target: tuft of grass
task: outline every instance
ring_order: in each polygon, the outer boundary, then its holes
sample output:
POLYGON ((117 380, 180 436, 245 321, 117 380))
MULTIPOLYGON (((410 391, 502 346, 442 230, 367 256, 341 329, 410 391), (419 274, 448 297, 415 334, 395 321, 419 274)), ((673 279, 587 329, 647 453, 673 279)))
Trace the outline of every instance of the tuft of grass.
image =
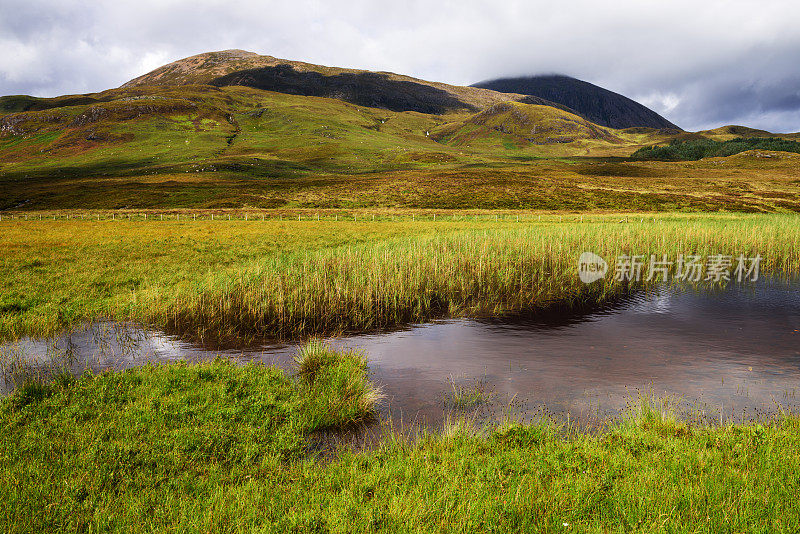
POLYGON ((654 431, 661 434, 678 435, 685 435, 691 432, 689 425, 680 417, 676 408, 679 400, 666 396, 659 397, 649 393, 640 393, 626 408, 617 422, 611 427, 619 431, 642 430, 654 431))
POLYGON ((376 416, 376 407, 383 397, 379 388, 368 381, 366 355, 359 350, 338 351, 318 340, 312 340, 299 349, 295 360, 298 366, 297 378, 300 390, 307 404, 305 410, 309 414, 311 426, 318 429, 345 425, 353 425, 371 420, 376 416))
POLYGON ((477 379, 471 382, 466 383, 458 381, 453 375, 447 378, 450 385, 450 389, 445 396, 445 406, 459 411, 466 411, 474 409, 489 402, 494 395, 494 391, 490 387, 485 379, 477 379))

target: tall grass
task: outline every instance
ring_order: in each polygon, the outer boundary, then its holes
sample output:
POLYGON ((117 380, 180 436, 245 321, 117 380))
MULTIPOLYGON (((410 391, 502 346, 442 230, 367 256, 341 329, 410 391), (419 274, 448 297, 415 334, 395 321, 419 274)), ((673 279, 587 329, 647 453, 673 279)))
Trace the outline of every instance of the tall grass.
POLYGON ((375 415, 375 407, 383 397, 379 389, 368 380, 366 355, 360 350, 339 351, 318 340, 312 340, 299 349, 295 360, 298 367, 298 375, 301 392, 307 404, 304 411, 310 414, 310 426, 316 429, 338 426, 352 425, 372 419, 375 415))
POLYGON ((496 230, 484 229, 389 240, 302 253, 278 255, 201 278, 173 296, 154 291, 140 294, 136 313, 145 320, 164 324, 172 329, 200 336, 220 337, 262 334, 284 337, 379 328, 407 322, 421 321, 440 315, 468 316, 533 311, 555 305, 567 306, 598 302, 629 290, 627 283, 614 281, 612 276, 588 286, 578 279, 577 260, 582 251, 592 251, 606 258, 613 273, 615 257, 622 254, 667 255, 674 260, 678 254, 763 256, 761 273, 796 273, 800 264, 800 227, 795 216, 772 215, 724 219, 660 220, 656 222, 617 223, 604 222, 588 225, 532 225, 496 230))

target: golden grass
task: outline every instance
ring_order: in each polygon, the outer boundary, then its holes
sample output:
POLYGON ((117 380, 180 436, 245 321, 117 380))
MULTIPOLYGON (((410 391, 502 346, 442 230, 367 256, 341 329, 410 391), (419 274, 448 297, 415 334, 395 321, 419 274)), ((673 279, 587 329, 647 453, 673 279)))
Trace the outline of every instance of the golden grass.
POLYGON ((625 223, 602 220, 588 223, 555 224, 521 223, 518 228, 478 229, 381 241, 292 254, 281 254, 197 279, 168 296, 156 289, 138 293, 134 316, 201 337, 236 337, 244 335, 295 337, 311 334, 373 329, 445 315, 458 316, 494 315, 539 310, 553 305, 566 306, 597 302, 628 289, 612 279, 587 287, 577 277, 577 260, 582 251, 593 251, 608 259, 613 269, 613 259, 619 254, 667 255, 673 259, 679 254, 763 256, 763 272, 796 273, 800 264, 800 229, 795 216, 744 216, 727 218, 665 218, 625 223))

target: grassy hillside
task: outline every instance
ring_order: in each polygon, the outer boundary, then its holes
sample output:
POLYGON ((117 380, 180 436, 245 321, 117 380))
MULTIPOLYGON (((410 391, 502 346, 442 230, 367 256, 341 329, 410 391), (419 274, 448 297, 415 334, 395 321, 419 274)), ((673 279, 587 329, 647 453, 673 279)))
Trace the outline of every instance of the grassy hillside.
POLYGON ((585 141, 601 140, 611 144, 624 143, 623 139, 613 131, 593 124, 578 116, 553 107, 515 102, 504 102, 490 107, 461 121, 448 123, 434 132, 434 139, 458 146, 462 146, 485 139, 489 142, 510 141, 517 147, 533 144, 540 145, 578 143, 585 141), (498 139, 495 132, 505 137, 498 139))
MULTIPOLYGON (((240 50, 228 50, 201 54, 170 63, 124 84, 123 88, 143 86, 171 86, 204 84, 221 86, 241 85, 310 96, 335 96, 331 94, 320 94, 325 91, 338 94, 337 98, 350 101, 356 94, 345 94, 355 88, 361 93, 385 92, 385 96, 398 93, 417 94, 422 105, 431 105, 430 98, 445 98, 452 109, 483 108, 497 102, 524 98, 524 95, 500 93, 492 90, 473 87, 454 86, 387 72, 373 72, 354 69, 317 65, 304 62, 287 60, 240 50)), ((362 94, 365 98, 374 95, 362 94)))
POLYGON ((443 209, 466 208, 606 210, 796 210, 798 165, 786 158, 752 158, 743 181, 741 160, 715 164, 637 163, 593 157, 624 156, 645 145, 669 140, 655 130, 609 130, 552 107, 515 103, 499 104, 483 112, 434 115, 362 107, 332 99, 289 95, 242 87, 187 86, 183 87, 141 87, 112 90, 76 98, 40 99, 4 98, 3 105, 30 107, 28 112, 10 112, 0 116, 0 189, 0 209, 40 209, 265 208, 344 208, 389 207, 443 209))
POLYGON ((92 94, 44 98, 9 96, 0 98, 0 210, 106 209, 363 208, 598 210, 708 210, 775 211, 797 210, 797 164, 786 158, 719 161, 713 166, 628 161, 631 154, 644 147, 679 142, 725 141, 742 128, 734 127, 694 134, 676 134, 652 128, 615 129, 599 126, 557 105, 539 99, 499 93, 485 89, 446 86, 395 75, 323 67, 234 52, 201 55, 171 64, 119 88, 92 94), (391 82, 389 93, 378 93, 366 105, 314 95, 324 85, 320 77, 356 77, 368 84, 391 82), (263 90, 265 81, 281 79, 281 92, 300 84, 303 95, 263 90), (263 68, 292 69, 289 78, 264 74, 263 68), (402 110, 409 103, 435 113, 402 110))

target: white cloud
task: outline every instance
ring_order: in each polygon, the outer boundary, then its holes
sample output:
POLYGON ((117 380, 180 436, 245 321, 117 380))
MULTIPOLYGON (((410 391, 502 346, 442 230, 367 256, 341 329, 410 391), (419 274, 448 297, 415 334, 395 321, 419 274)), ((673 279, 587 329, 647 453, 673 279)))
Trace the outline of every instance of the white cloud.
POLYGON ((613 2, 574 0, 568 3, 512 0, 500 3, 485 0, 392 2, 299 0, 288 1, 150 0, 98 0, 90 3, 73 0, 3 0, 0 29, 0 93, 26 93, 48 95, 94 91, 114 87, 161 64, 204 51, 239 48, 286 58, 339 66, 393 71, 462 85, 498 76, 559 72, 572 75, 642 100, 681 126, 692 128, 747 119, 754 125, 780 125, 781 129, 800 130, 791 105, 798 78, 797 53, 800 48, 800 3, 784 0, 764 0, 756 5, 749 1, 629 0, 613 2))

